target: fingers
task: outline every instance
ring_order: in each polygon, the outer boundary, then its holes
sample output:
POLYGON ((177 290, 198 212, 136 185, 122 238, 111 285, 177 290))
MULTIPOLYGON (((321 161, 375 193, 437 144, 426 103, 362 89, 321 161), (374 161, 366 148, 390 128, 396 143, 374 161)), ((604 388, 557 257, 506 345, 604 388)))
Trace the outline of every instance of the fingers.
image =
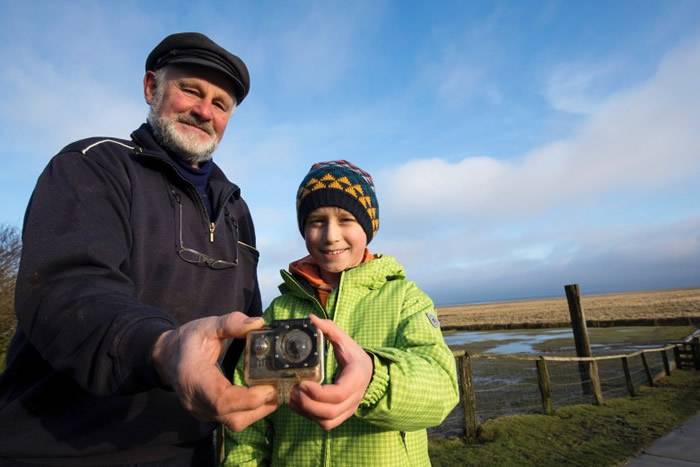
POLYGON ((352 391, 346 386, 342 386, 338 384, 329 384, 323 385, 310 381, 302 381, 297 387, 301 393, 314 400, 325 403, 338 404, 348 399, 352 391))
POLYGON ((151 354, 151 360, 160 380, 163 385, 173 387, 175 376, 173 349, 173 330, 168 330, 160 335, 154 344, 151 354))
POLYGON ((218 317, 217 321, 216 334, 219 339, 238 338, 244 338, 250 331, 259 329, 264 326, 264 320, 260 317, 250 317, 240 312, 235 311, 218 317))
POLYGON ((248 387, 229 385, 215 404, 214 412, 209 418, 224 424, 232 430, 238 432, 243 430, 250 425, 272 413, 278 408, 277 399, 277 392, 275 387, 267 385, 248 387))
MULTIPOLYGON (((338 403, 334 402, 328 403, 317 400, 312 397, 302 389, 296 388, 291 394, 289 407, 297 413, 316 422, 325 430, 329 430, 341 424, 353 415, 358 405, 361 397, 354 393, 353 397, 344 400, 338 403)), ((324 389, 329 386, 323 386, 324 389)))
POLYGON ((303 413, 308 415, 318 420, 323 420, 332 419, 354 406, 356 397, 353 393, 351 397, 340 399, 336 396, 340 393, 339 388, 332 388, 333 385, 326 385, 311 393, 300 387, 295 388, 290 396, 290 402, 303 413), (335 389, 334 394, 330 394, 333 389, 335 389))
POLYGON ((319 318, 317 316, 311 315, 310 317, 314 325, 321 330, 325 337, 333 346, 336 359, 341 366, 346 366, 352 358, 352 352, 364 352, 358 344, 332 321, 319 318))
POLYGON ((271 401, 276 401, 276 389, 270 386, 261 386, 249 389, 236 387, 223 375, 217 365, 227 340, 233 337, 242 337, 250 331, 262 327, 263 319, 251 319, 238 311, 219 317, 209 317, 189 322, 174 331, 165 333, 157 342, 153 354, 153 358, 162 380, 174 388, 182 405, 198 419, 209 421, 225 417, 233 424, 232 417, 237 412, 253 412, 242 417, 243 421, 254 420, 257 415, 267 411, 259 409, 271 401))
POLYGON ((265 385, 246 387, 238 386, 229 384, 228 388, 221 394, 214 407, 216 414, 226 414, 236 411, 245 411, 255 409, 267 403, 277 401, 277 392, 275 386, 265 385))
MULTIPOLYGON (((350 364, 342 369, 334 384, 323 385, 305 380, 293 389, 290 399, 290 408, 300 414, 319 423, 326 430, 334 427, 353 415, 361 401, 371 378, 371 362, 367 366, 357 358, 354 363, 350 364)), ((365 358, 369 361, 369 356, 363 352, 365 358)))
POLYGON ((278 406, 275 400, 271 402, 268 402, 261 406, 248 410, 240 411, 228 414, 216 418, 216 420, 226 425, 230 429, 236 432, 242 431, 250 425, 274 412, 278 406))
POLYGON ((276 400, 277 394, 276 387, 269 385, 262 385, 247 387, 233 385, 230 380, 225 377, 218 367, 211 366, 207 368, 202 368, 195 378, 189 381, 200 402, 206 402, 211 407, 211 411, 216 414, 222 414, 237 410, 248 410, 259 406, 269 401, 276 400))
POLYGON ((302 382, 293 390, 290 399, 290 408, 301 415, 317 422, 322 428, 329 430, 339 425, 352 416, 359 405, 372 377, 373 367, 371 358, 357 343, 332 321, 322 319, 312 315, 310 317, 313 323, 333 345, 336 359, 340 367, 340 372, 334 384, 322 385, 309 381, 302 382))
POLYGON ((342 344, 351 338, 331 320, 323 319, 313 315, 309 315, 312 322, 323 333, 325 338, 331 342, 335 348, 337 344, 342 344))
POLYGON ((272 386, 255 386, 250 388, 231 385, 219 371, 218 378, 205 375, 198 381, 198 386, 191 388, 189 397, 182 404, 199 419, 205 421, 218 420, 222 417, 231 416, 238 412, 243 412, 255 410, 269 403, 276 405, 277 397, 277 390, 272 386))
POLYGON ((354 408, 350 408, 336 417, 332 419, 328 420, 318 420, 317 422, 325 431, 329 431, 334 428, 340 425, 354 414, 355 410, 354 408))
MULTIPOLYGON (((325 336, 333 345, 336 359, 341 368, 341 372, 335 382, 337 387, 348 390, 362 385, 364 390, 372 377, 373 369, 373 364, 371 358, 364 350, 364 349, 333 322, 329 320, 324 320, 312 315, 311 318, 314 324, 323 332, 325 336)), ((333 393, 332 385, 328 385, 329 395, 333 393)))

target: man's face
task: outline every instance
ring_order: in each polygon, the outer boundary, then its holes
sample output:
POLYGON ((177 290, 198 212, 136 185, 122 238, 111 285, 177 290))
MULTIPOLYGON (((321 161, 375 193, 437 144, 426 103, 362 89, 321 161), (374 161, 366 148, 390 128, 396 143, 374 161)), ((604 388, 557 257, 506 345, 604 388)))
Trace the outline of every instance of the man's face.
POLYGON ((304 227, 304 236, 307 249, 318 265, 321 271, 321 277, 328 283, 334 286, 338 284, 340 273, 345 270, 359 265, 362 261, 367 244, 367 237, 362 227, 351 213, 341 208, 331 206, 318 208, 311 212, 306 219, 304 227))
POLYGON ((231 86, 218 72, 202 67, 189 67, 167 67, 158 73, 148 72, 143 80, 146 100, 151 106, 149 121, 162 145, 180 155, 194 166, 209 159, 223 136, 228 120, 237 106, 231 86))

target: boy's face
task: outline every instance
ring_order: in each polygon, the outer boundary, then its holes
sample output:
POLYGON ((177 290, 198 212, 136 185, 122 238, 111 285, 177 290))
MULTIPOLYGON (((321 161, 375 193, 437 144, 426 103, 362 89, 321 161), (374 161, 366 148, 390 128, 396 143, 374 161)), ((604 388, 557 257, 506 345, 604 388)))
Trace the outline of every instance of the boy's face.
POLYGON ((365 232, 353 215, 344 209, 336 207, 321 207, 311 212, 307 218, 304 228, 306 246, 308 251, 320 267, 322 279, 334 286, 338 284, 340 273, 361 263, 367 244, 367 238, 365 232))

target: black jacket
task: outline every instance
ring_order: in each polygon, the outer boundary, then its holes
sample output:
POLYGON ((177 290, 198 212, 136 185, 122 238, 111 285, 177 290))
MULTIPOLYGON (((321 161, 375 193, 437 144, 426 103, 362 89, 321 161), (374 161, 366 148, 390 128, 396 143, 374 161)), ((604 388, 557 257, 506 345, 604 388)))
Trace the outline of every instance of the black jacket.
MULTIPOLYGON (((256 272, 258 257, 252 220, 237 186, 229 182, 218 167, 213 167, 210 183, 216 221, 213 226, 193 186, 180 176, 171 157, 155 142, 148 124, 133 132, 131 141, 95 137, 71 144, 54 157, 40 176, 27 210, 23 232, 23 249, 16 294, 18 329, 9 349, 6 371, 0 376, 0 457, 32 458, 107 455, 110 460, 136 461, 170 456, 176 445, 189 445, 210 435, 214 425, 198 422, 181 407, 174 393, 160 387, 157 376, 149 362, 152 345, 161 333, 193 319, 237 310, 259 316, 261 306, 256 272), (237 265, 222 270, 187 262, 177 254, 182 246, 237 265)), ((224 366, 236 361, 241 345, 232 346, 224 366)))

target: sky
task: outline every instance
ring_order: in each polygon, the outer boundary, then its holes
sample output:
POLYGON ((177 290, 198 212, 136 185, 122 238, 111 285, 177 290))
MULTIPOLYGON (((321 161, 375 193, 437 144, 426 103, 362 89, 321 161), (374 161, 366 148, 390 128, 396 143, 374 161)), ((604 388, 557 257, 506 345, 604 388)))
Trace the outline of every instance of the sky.
POLYGON ((0 0, 0 161, 0 223, 20 227, 35 181, 50 158, 71 141, 98 135, 126 138, 148 115, 142 88, 145 57, 162 38, 173 32, 200 31, 242 58, 251 72, 251 91, 231 120, 214 159, 240 188, 253 213, 261 255, 259 272, 264 304, 276 296, 280 270, 306 253, 297 228, 294 199, 298 185, 313 162, 345 158, 373 174, 379 202, 380 230, 369 246, 372 251, 398 257, 410 277, 440 305, 532 297, 563 296, 563 285, 577 282, 584 294, 700 285, 700 1, 590 1, 586 2, 533 0, 505 2, 324 1, 186 2, 0 0))

